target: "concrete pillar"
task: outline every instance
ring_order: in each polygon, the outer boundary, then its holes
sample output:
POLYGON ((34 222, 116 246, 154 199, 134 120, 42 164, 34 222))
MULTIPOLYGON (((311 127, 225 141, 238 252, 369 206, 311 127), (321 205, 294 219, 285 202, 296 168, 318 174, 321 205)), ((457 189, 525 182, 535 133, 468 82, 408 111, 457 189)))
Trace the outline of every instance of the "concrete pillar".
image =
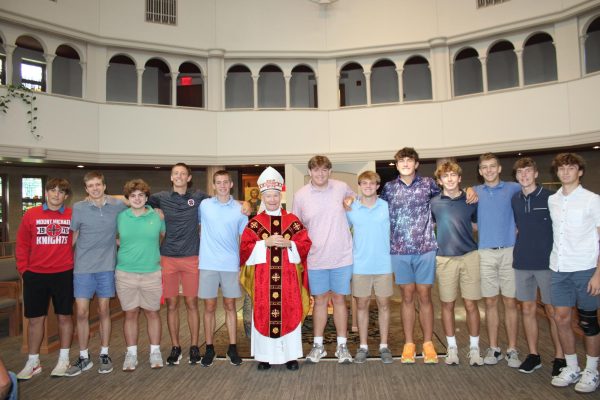
POLYGON ((396 68, 397 75, 398 79, 398 84, 399 102, 401 105, 404 101, 403 82, 403 68, 396 68))
POLYGON ((518 77, 518 85, 521 89, 524 85, 524 76, 523 55, 523 49, 519 49, 515 51, 517 57, 518 77))
POLYGON ((7 86, 13 84, 14 81, 13 76, 13 54, 16 47, 15 45, 8 44, 4 44, 4 46, 6 53, 5 74, 6 80, 6 84, 7 86))
POLYGON ((225 109, 225 81, 224 50, 220 49, 209 49, 208 56, 207 70, 205 76, 203 76, 204 85, 204 102, 205 108, 215 111, 221 111, 225 109))
POLYGON ((432 82, 432 99, 437 101, 450 99, 451 95, 450 76, 449 68, 450 62, 449 49, 446 42, 446 38, 441 37, 432 39, 428 42, 431 46, 430 53, 431 58, 430 67, 432 82))
POLYGON ((170 72, 171 78, 171 106, 176 108, 177 104, 177 81, 179 73, 178 71, 174 72, 170 72))
POLYGON ((484 94, 488 92, 488 86, 487 65, 487 57, 485 56, 480 56, 479 59, 481 63, 482 71, 482 84, 483 92, 484 94))
POLYGON ((85 62, 80 61, 79 63, 81 70, 81 80, 82 80, 81 84, 82 90, 81 95, 82 99, 85 99, 87 95, 87 63, 85 62))
POLYGON ((44 56, 46 63, 46 92, 48 93, 52 93, 52 71, 53 61, 56 56, 53 54, 44 54, 44 56))
POLYGON ((146 68, 136 68, 137 76, 137 104, 140 105, 142 104, 142 94, 143 74, 146 68))
POLYGON ((337 65, 335 59, 319 59, 318 61, 317 70, 315 75, 318 76, 318 84, 317 88, 318 92, 318 97, 319 109, 328 110, 339 109, 339 78, 337 74, 337 65))
POLYGON ((290 100, 291 94, 290 87, 291 75, 286 75, 284 76, 285 82, 285 106, 286 110, 290 110, 290 100))
POLYGON ((364 71, 363 73, 365 77, 366 89, 366 96, 367 106, 371 105, 371 79, 371 72, 369 71, 364 71))
POLYGON ((258 109, 258 83, 259 75, 252 75, 253 83, 253 109, 256 110, 258 109))

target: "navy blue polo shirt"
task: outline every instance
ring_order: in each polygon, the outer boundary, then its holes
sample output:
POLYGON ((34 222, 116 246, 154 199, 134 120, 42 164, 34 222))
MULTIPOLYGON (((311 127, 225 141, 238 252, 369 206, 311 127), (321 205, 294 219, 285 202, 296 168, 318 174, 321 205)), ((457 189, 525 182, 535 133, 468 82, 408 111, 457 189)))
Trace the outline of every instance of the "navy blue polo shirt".
POLYGON ((462 192, 457 198, 450 198, 442 193, 433 198, 430 203, 433 216, 436 223, 436 235, 438 246, 438 250, 437 255, 449 257, 454 256, 461 256, 477 249, 478 247, 473 237, 473 230, 472 223, 477 222, 477 204, 466 204, 466 192, 462 192))
POLYGON ((209 197, 202 191, 194 191, 188 190, 183 196, 172 190, 152 194, 148 200, 148 204, 154 208, 160 208, 164 214, 164 219, 166 226, 166 234, 161 246, 160 251, 161 255, 171 257, 182 257, 197 256, 199 251, 199 231, 198 208, 202 200, 209 197))
POLYGON ((526 196, 520 191, 513 196, 511 203, 518 232, 513 252, 513 266, 516 269, 527 270, 543 270, 549 268, 549 259, 553 244, 553 237, 552 222, 548 206, 548 197, 554 193, 538 185, 533 192, 526 196))

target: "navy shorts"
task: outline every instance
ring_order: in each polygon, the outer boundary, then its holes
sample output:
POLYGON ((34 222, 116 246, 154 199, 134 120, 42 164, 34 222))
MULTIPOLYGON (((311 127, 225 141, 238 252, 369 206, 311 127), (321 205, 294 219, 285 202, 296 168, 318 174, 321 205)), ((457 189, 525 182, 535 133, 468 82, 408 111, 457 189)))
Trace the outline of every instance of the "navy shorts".
POLYGON ((584 271, 568 272, 552 272, 551 300, 552 305, 556 307, 570 307, 577 306, 577 308, 587 311, 596 311, 599 307, 599 303, 600 297, 591 295, 587 292, 587 288, 589 281, 597 268, 592 268, 584 271))

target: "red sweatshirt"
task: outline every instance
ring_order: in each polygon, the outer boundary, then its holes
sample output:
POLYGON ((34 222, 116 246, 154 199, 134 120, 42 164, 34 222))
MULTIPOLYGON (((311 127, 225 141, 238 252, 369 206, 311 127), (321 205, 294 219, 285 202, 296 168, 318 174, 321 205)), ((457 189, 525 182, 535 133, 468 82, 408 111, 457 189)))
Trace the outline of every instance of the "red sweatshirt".
POLYGON ((40 273, 55 273, 67 271, 73 268, 72 232, 70 230, 72 212, 71 208, 65 208, 61 211, 44 210, 42 205, 28 210, 23 217, 17 233, 16 248, 16 256, 17 268, 20 274, 29 271, 40 273))

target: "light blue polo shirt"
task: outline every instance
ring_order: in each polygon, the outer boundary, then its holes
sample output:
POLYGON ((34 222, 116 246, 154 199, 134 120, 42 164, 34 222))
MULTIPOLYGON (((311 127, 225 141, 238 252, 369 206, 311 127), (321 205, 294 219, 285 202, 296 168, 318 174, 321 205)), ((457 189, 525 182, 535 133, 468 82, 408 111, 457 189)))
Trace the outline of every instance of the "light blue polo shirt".
POLYGON ((347 212, 347 217, 349 224, 353 229, 353 274, 361 274, 368 275, 392 273, 392 269, 390 251, 390 224, 388 202, 378 198, 375 204, 372 208, 367 207, 357 200, 352 203, 351 211, 347 212))
POLYGON ((514 246, 516 239, 516 227, 511 202, 514 195, 522 189, 517 182, 508 182, 500 181, 499 184, 493 187, 483 184, 475 187, 477 193, 479 198, 477 214, 479 241, 479 249, 510 247, 514 246))
POLYGON ((248 217, 241 213, 241 205, 231 197, 226 203, 221 203, 216 196, 202 201, 198 210, 198 219, 201 226, 201 234, 199 256, 199 269, 227 272, 236 272, 240 270, 239 253, 239 236, 243 233, 248 221, 248 217))

